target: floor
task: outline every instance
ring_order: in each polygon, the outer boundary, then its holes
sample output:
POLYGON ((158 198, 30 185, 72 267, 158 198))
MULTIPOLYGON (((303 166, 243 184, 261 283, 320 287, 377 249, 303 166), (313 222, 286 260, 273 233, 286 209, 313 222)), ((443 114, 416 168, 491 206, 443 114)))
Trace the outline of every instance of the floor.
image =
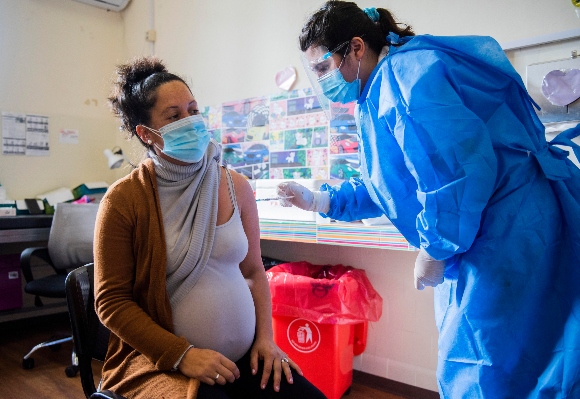
MULTIPOLYGON (((65 376, 64 369, 71 362, 72 343, 62 343, 60 350, 54 351, 48 348, 43 348, 34 353, 35 365, 32 370, 23 370, 22 365, 22 357, 36 344, 54 335, 67 333, 68 325, 67 314, 35 319, 30 319, 16 322, 0 323, 0 388, 0 398, 24 398, 47 399, 70 398, 83 398, 79 377, 69 378, 65 376)), ((403 399, 402 397, 390 394, 355 383, 352 387, 350 394, 342 397, 345 399, 403 399)), ((95 360, 93 369, 98 370, 100 364, 95 360)))

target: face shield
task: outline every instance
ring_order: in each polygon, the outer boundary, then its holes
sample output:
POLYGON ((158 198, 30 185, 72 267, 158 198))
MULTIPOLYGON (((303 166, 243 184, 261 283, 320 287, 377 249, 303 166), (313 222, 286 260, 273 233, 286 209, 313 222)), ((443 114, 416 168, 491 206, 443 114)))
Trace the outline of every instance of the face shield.
POLYGON ((334 49, 329 51, 325 46, 312 47, 302 54, 301 59, 305 70, 313 90, 317 96, 320 104, 326 115, 329 121, 335 120, 337 116, 345 112, 346 108, 342 107, 337 104, 337 106, 326 97, 322 88, 320 82, 332 75, 336 70, 340 68, 348 50, 349 40, 339 45, 334 49), (333 55, 338 52, 342 56, 338 62, 333 55))

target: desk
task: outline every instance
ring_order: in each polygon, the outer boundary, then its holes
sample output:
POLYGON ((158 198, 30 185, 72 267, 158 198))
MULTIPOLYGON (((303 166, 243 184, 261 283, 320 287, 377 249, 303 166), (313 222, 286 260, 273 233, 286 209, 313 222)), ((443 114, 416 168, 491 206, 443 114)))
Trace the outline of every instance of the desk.
MULTIPOLYGON (((417 250, 410 245, 398 231, 391 226, 365 226, 360 223, 346 224, 335 223, 324 225, 319 225, 313 222, 301 222, 266 220, 260 220, 261 239, 325 244, 371 248, 376 248, 412 251, 417 250)), ((25 215, 27 216, 0 217, 0 247, 14 247, 18 244, 23 244, 35 242, 44 242, 48 240, 53 215, 25 215)), ((0 311, 0 322, 54 313, 67 311, 66 304, 63 300, 51 300, 43 297, 44 307, 34 307, 33 296, 24 293, 24 306, 20 309, 5 311, 0 311)), ((12 248, 12 253, 17 252, 12 248)))
POLYGON ((24 215, 22 216, 9 216, 0 217, 0 244, 20 243, 42 241, 47 241, 49 236, 50 228, 52 221, 52 215, 24 215))
MULTIPOLYGON (((405 250, 415 250, 393 226, 365 226, 359 223, 347 224, 341 223, 325 224, 319 225, 314 222, 298 222, 261 219, 260 224, 261 238, 275 240, 319 243, 405 250)), ((0 217, 0 244, 33 242, 38 241, 47 241, 52 221, 52 215, 32 215, 28 216, 0 217)))

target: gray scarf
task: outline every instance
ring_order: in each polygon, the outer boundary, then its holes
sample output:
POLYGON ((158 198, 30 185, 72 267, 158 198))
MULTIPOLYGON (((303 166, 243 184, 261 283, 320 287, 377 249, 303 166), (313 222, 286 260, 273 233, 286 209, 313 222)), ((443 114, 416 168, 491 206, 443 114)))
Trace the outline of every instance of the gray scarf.
POLYGON ((157 177, 167 246, 167 289, 172 307, 179 303, 197 283, 206 265, 213 247, 217 217, 218 201, 218 192, 221 174, 220 162, 221 146, 212 139, 203 159, 194 164, 184 166, 176 165, 161 158, 151 151, 149 155, 153 160, 157 177))

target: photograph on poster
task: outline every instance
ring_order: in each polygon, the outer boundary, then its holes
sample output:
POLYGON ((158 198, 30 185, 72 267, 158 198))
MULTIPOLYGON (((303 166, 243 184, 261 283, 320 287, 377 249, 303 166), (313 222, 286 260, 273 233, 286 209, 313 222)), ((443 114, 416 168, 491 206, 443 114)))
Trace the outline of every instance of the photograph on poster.
POLYGON ((359 169, 360 165, 360 158, 356 155, 342 155, 338 156, 332 156, 330 160, 330 179, 349 179, 352 177, 359 177, 360 175, 359 169))
POLYGON ((221 128, 221 106, 208 106, 201 108, 201 116, 205 119, 206 125, 208 130, 213 130, 221 128))
POLYGON ((246 133, 246 128, 233 128, 227 127, 229 128, 221 129, 223 132, 221 139, 222 144, 240 143, 245 141, 246 133))
POLYGON ((306 151, 302 150, 296 150, 292 151, 272 152, 271 154, 270 165, 272 168, 291 167, 302 167, 306 166, 306 151))
POLYGON ((328 163, 328 152, 324 149, 311 149, 306 151, 307 166, 326 166, 328 163))
POLYGON ((358 136, 355 134, 331 134, 330 144, 329 148, 331 154, 356 153, 358 153, 359 146, 358 143, 358 136))
POLYGON ((310 168, 304 168, 294 169, 291 168, 287 169, 282 169, 283 171, 283 179, 311 179, 312 177, 312 172, 310 168))

